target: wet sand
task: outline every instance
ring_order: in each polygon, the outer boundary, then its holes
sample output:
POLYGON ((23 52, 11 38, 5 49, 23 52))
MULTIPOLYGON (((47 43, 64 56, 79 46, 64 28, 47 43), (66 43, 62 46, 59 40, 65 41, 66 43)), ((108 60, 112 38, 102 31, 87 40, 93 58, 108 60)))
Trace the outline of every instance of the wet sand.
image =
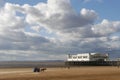
POLYGON ((31 68, 12 68, 0 69, 0 80, 120 80, 120 68, 114 67, 73 67, 69 69, 65 68, 46 68, 48 69, 44 72, 37 73, 31 72, 34 70, 31 68))

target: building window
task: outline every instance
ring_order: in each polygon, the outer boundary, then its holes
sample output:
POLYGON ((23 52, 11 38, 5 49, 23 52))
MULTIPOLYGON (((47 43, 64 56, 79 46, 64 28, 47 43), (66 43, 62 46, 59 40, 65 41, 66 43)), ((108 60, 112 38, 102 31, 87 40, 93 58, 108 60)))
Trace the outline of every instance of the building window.
POLYGON ((87 58, 89 56, 83 56, 83 58, 87 58))
POLYGON ((82 56, 78 56, 79 59, 83 57, 82 56))
POLYGON ((78 57, 74 56, 73 59, 76 59, 78 57))

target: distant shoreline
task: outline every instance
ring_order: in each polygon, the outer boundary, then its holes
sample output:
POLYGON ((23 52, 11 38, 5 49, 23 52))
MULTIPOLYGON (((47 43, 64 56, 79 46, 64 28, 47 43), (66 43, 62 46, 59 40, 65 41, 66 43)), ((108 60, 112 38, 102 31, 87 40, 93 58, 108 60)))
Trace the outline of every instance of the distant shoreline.
POLYGON ((64 67, 65 66, 65 62, 64 61, 60 61, 56 60, 58 61, 0 61, 0 68, 26 68, 39 67, 64 67))

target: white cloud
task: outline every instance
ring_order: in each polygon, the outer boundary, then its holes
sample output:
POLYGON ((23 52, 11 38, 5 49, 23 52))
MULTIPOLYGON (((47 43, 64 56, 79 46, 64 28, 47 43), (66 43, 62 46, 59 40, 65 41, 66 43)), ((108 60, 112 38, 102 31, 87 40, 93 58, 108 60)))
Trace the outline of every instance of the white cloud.
POLYGON ((31 29, 37 32, 40 32, 41 28, 40 26, 32 26, 31 29))
POLYGON ((120 26, 119 28, 120 24, 120 21, 109 21, 105 19, 101 22, 101 23, 93 26, 92 28, 94 33, 102 36, 108 36, 115 33, 120 31, 120 26))
MULTIPOLYGON (((84 8, 81 10, 81 13, 82 17, 90 21, 90 20, 96 20, 97 16, 98 17, 97 13, 93 10, 89 10, 84 8)), ((91 21, 91 22, 92 22, 93 21, 91 21)))
MULTIPOLYGON (((1 50, 0 54, 3 55, 2 60, 7 54, 8 56, 13 55, 15 60, 16 59, 24 59, 22 58, 29 59, 35 59, 33 58, 39 59, 39 55, 41 59, 46 59, 41 57, 43 57, 47 56, 47 59, 51 59, 57 55, 61 56, 67 54, 71 53, 90 52, 103 52, 107 50, 109 46, 113 49, 119 49, 120 45, 116 45, 120 42, 119 36, 115 36, 115 32, 116 33, 120 32, 120 21, 110 21, 106 19, 104 19, 101 23, 95 24, 95 22, 98 18, 98 14, 93 10, 91 10, 84 8, 80 10, 80 13, 75 12, 75 11, 72 7, 70 0, 48 0, 47 3, 39 3, 33 6, 27 4, 23 5, 16 4, 6 3, 4 7, 0 8, 0 50, 1 50), (40 33, 42 29, 47 32, 46 36, 42 35, 44 32, 42 34, 40 33), (54 36, 50 33, 54 33, 55 35, 54 36), (14 54, 9 54, 9 53, 13 53, 14 54), (49 36, 52 35, 52 37, 49 36), (23 15, 18 15, 21 14, 23 15)), ((60 57, 56 57, 55 59, 59 58, 60 57)))
MULTIPOLYGON (((84 9, 81 10, 80 14, 76 13, 72 7, 69 1, 70 0, 66 1, 62 0, 62 1, 57 0, 53 0, 53 1, 50 0, 46 3, 48 4, 42 3, 40 3, 34 6, 26 5, 21 6, 21 8, 17 9, 18 11, 23 10, 26 15, 26 21, 30 24, 38 24, 40 26, 44 26, 44 28, 51 32, 53 32, 57 33, 57 35, 61 37, 62 36, 64 38, 68 36, 66 35, 71 35, 71 30, 73 33, 73 35, 77 36, 76 32, 76 30, 78 34, 79 32, 77 31, 82 31, 84 29, 84 33, 86 29, 80 27, 85 27, 87 25, 94 23, 94 22, 97 18, 98 17, 97 13, 93 10, 89 10, 84 8, 84 9)), ((81 35, 83 36, 82 33, 81 35)), ((14 7, 16 7, 15 5, 14 7)))
POLYGON ((22 9, 23 11, 24 9, 26 16, 27 14, 26 21, 31 24, 33 23, 34 25, 35 23, 41 25, 41 26, 45 26, 47 29, 58 30, 58 29, 60 30, 67 29, 68 31, 68 28, 81 27, 87 24, 89 24, 93 23, 96 18, 97 18, 97 14, 94 12, 96 11, 84 9, 81 14, 77 14, 73 9, 69 2, 70 1, 66 1, 62 0, 64 1, 52 0, 54 1, 49 0, 47 4, 44 3, 35 5, 36 6, 31 6, 27 5, 27 6, 25 5, 21 7, 22 9), (84 10, 84 15, 83 13, 84 10))

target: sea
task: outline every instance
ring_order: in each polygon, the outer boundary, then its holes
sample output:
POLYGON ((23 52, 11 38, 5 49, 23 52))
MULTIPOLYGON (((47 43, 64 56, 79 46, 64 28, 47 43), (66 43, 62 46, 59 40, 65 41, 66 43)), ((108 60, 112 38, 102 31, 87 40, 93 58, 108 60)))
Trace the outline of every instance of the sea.
POLYGON ((52 61, 48 61, 50 60, 46 61, 0 61, 0 68, 28 68, 41 67, 64 67, 65 65, 65 61, 58 60, 52 61))

